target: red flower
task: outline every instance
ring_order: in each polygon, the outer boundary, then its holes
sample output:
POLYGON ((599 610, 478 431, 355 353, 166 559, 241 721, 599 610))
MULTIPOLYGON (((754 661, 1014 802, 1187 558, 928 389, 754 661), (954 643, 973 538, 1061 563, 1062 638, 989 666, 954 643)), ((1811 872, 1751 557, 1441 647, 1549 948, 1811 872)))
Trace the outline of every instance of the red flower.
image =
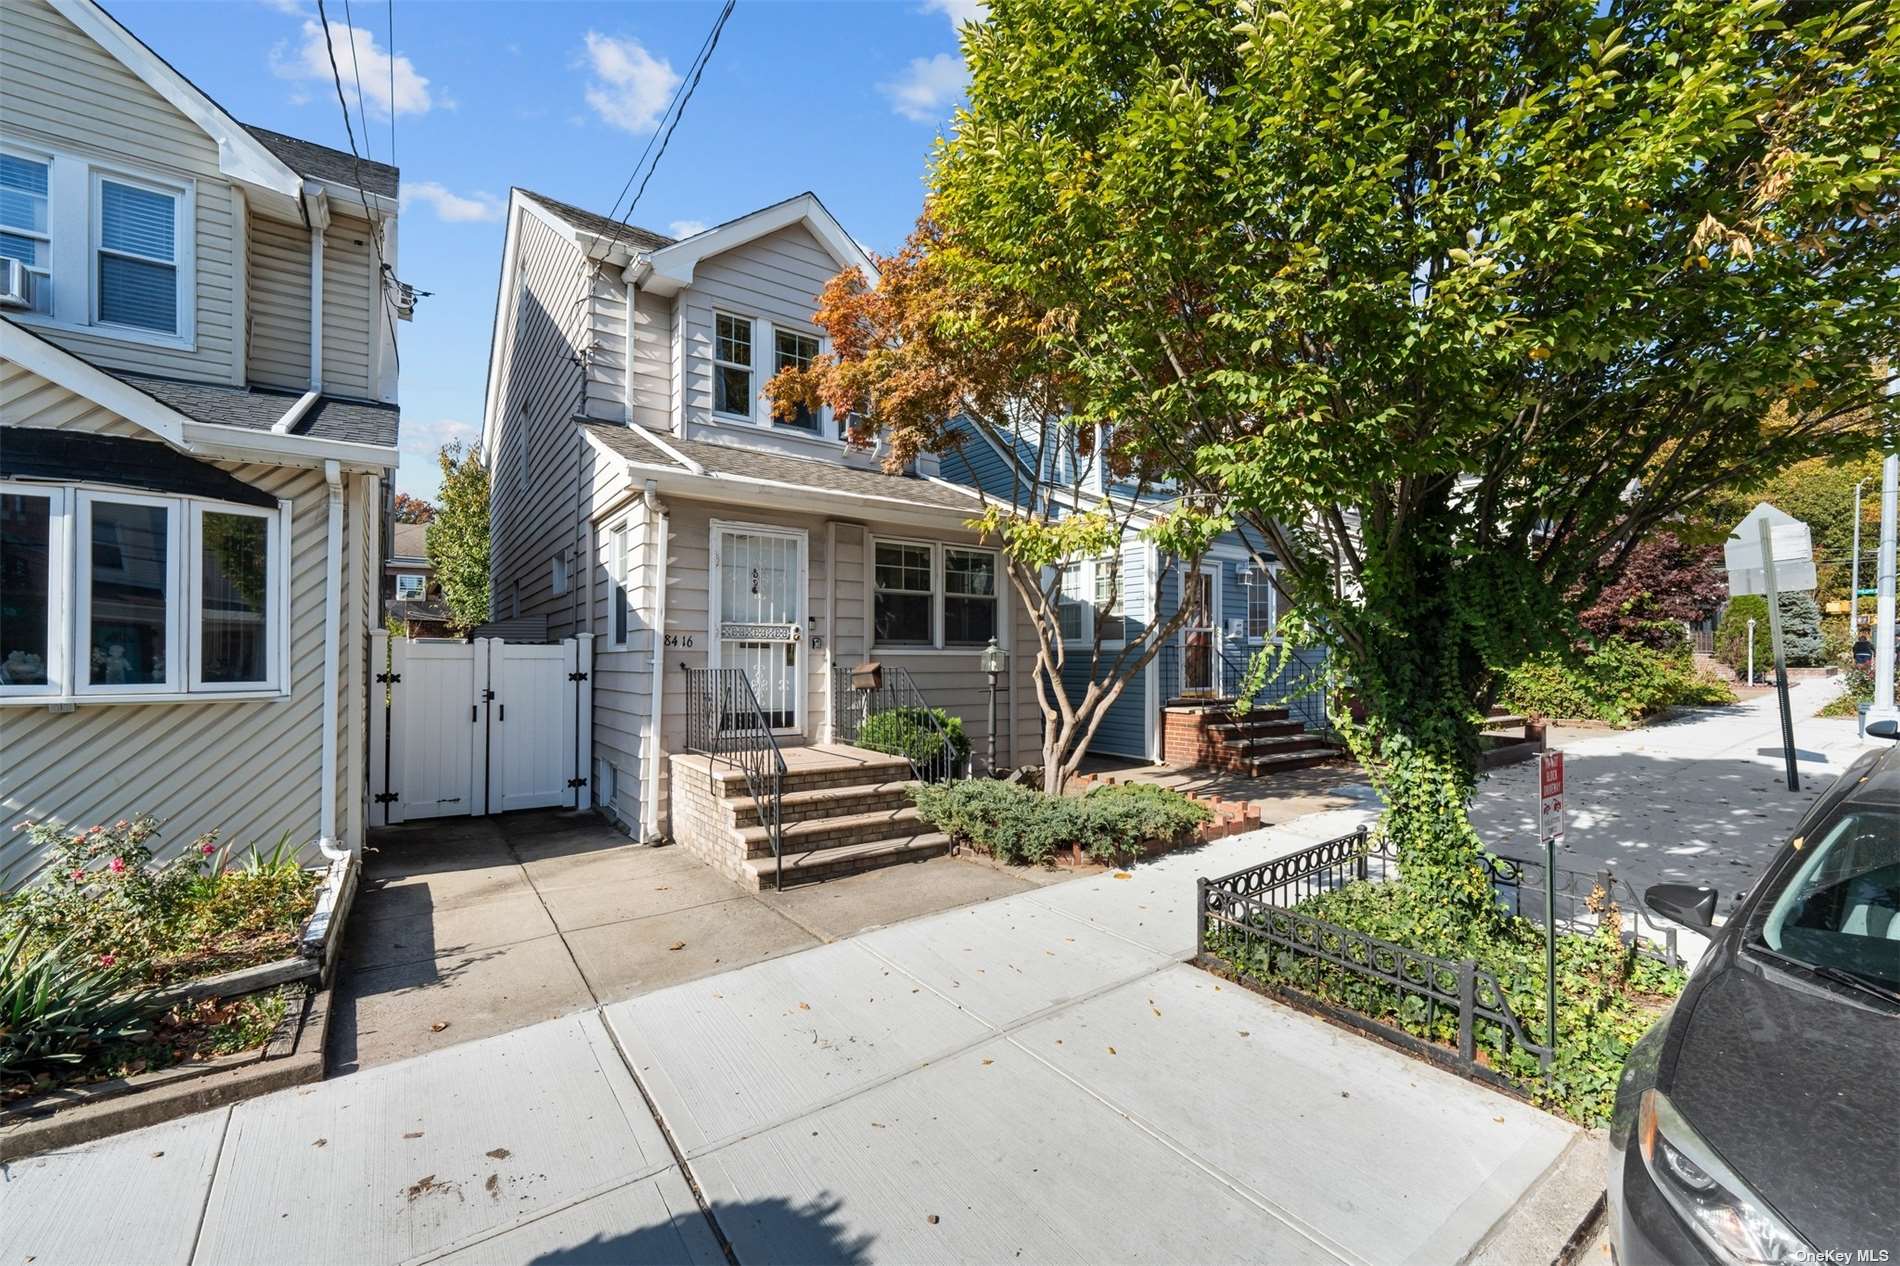
POLYGON ((109 953, 100 955, 100 964, 105 967, 110 967, 114 965, 116 961, 116 957, 109 953))
POLYGON ((129 824, 126 820, 121 819, 115 823, 114 829, 122 831, 127 829, 129 824))
POLYGON ((115 874, 122 874, 126 869, 126 864, 123 858, 119 857, 114 857, 109 865, 109 869, 115 874))
POLYGON ((84 869, 75 868, 70 873, 70 878, 76 882, 82 881, 85 875, 84 869))
POLYGON ((215 845, 208 841, 201 844, 200 849, 201 854, 208 856, 215 852, 215 845))

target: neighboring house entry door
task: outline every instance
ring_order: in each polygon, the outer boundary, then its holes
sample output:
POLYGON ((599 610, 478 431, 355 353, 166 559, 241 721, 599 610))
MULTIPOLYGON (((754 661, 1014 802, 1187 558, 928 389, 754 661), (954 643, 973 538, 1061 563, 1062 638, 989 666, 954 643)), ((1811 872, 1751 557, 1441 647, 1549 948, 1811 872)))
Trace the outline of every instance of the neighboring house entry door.
POLYGON ((1214 694, 1219 680, 1219 591, 1216 572, 1210 567, 1185 573, 1182 578, 1184 600, 1188 609, 1181 631, 1184 693, 1214 694))
POLYGON ((584 773, 591 763, 591 634, 553 644, 516 644, 488 638, 468 642, 396 639, 377 629, 371 642, 371 824, 381 826, 428 818, 475 815, 538 807, 588 808, 592 802, 584 773))
POLYGON ((806 536, 798 532, 714 523, 712 569, 714 668, 743 669, 770 728, 779 733, 802 733, 804 690, 802 667, 806 560, 806 536))

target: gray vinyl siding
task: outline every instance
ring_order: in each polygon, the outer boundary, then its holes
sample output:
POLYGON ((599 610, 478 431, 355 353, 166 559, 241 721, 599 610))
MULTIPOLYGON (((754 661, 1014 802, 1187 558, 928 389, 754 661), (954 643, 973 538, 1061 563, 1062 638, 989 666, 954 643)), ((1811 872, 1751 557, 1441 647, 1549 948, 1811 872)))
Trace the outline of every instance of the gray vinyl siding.
POLYGON ((623 422, 627 418, 626 398, 628 366, 626 288, 616 275, 602 269, 589 269, 586 306, 591 334, 585 395, 581 411, 590 417, 623 422))
POLYGON ((324 234, 323 285, 323 388, 327 393, 362 398, 372 397, 372 351, 378 336, 380 287, 371 282, 376 269, 368 222, 336 214, 324 234))
POLYGON ((109 410, 50 382, 9 361, 0 360, 0 417, 8 425, 25 425, 98 434, 147 438, 149 432, 109 410))
POLYGON ((497 374, 496 425, 491 474, 491 600, 498 615, 511 616, 510 593, 518 594, 520 615, 547 615, 550 635, 558 638, 579 630, 590 568, 575 565, 568 594, 552 593, 551 559, 560 548, 571 548, 578 565, 584 546, 585 502, 582 478, 584 443, 572 419, 582 396, 580 372, 574 363, 586 319, 578 300, 583 277, 579 248, 534 215, 520 211, 516 259, 519 275, 496 353, 503 359, 497 374))
MULTIPOLYGON (((818 293, 839 268, 803 225, 793 225, 700 262, 693 285, 679 295, 683 340, 685 417, 692 423, 711 421, 713 328, 715 311, 760 319, 817 336, 820 332, 812 320, 818 293)), ((764 421, 766 405, 756 396, 771 372, 770 330, 761 329, 754 351, 752 420, 764 421)))
MULTIPOLYGON (((313 858, 320 820, 324 599, 327 488, 319 470, 218 462, 237 478, 293 503, 289 545, 290 698, 283 700, 129 704, 84 703, 65 713, 34 705, 0 706, 0 874, 10 887, 25 881, 40 864, 18 822, 52 820, 81 827, 149 811, 161 821, 161 855, 178 851, 201 833, 216 830, 225 843, 272 846, 284 835, 313 858)), ((340 624, 339 826, 348 842, 361 843, 363 683, 356 649, 366 642, 372 602, 369 577, 376 525, 374 476, 352 475, 345 484, 345 606, 340 624)), ((85 428, 101 410, 40 379, 37 391, 18 390, 31 375, 0 361, 0 374, 7 386, 9 425, 85 428)))
POLYGON ((629 396, 631 420, 647 428, 664 432, 674 430, 673 350, 675 345, 674 306, 669 298, 641 292, 636 294, 635 330, 632 360, 633 374, 629 396))
POLYGON ((36 142, 171 177, 190 178, 194 184, 195 336, 192 348, 163 347, 114 339, 105 333, 48 328, 47 336, 97 365, 213 381, 233 381, 236 375, 238 261, 235 192, 219 173, 216 142, 42 0, 9 0, 0 6, 0 132, 29 145, 36 142))
POLYGON ((306 226, 252 216, 250 222, 248 282, 249 350, 247 366, 250 380, 261 384, 303 390, 310 386, 310 233, 306 226))

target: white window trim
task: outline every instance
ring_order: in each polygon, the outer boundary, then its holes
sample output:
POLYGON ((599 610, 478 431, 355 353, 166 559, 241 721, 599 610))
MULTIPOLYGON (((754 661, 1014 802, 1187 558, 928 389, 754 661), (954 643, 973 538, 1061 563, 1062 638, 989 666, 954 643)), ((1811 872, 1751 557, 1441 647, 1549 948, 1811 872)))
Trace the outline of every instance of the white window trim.
POLYGON ((185 617, 189 624, 188 655, 188 689, 195 694, 219 694, 276 689, 284 679, 285 639, 282 634, 288 609, 287 582, 287 551, 284 545, 282 524, 285 517, 281 505, 276 511, 193 499, 186 502, 190 527, 186 537, 190 583, 186 598, 185 617), (265 615, 268 638, 265 648, 266 678, 245 682, 207 682, 202 675, 204 596, 202 525, 206 513, 261 518, 266 524, 266 556, 269 579, 265 615))
MULTIPOLYGON (((50 287, 55 285, 53 229, 56 223, 54 207, 53 171, 54 155, 49 151, 0 142, 0 152, 31 162, 42 164, 47 168, 47 228, 45 232, 23 228, 0 226, 0 231, 45 243, 45 266, 24 266, 26 271, 37 276, 50 287)), ((15 319, 23 317, 40 322, 51 320, 50 314, 10 309, 7 314, 15 319)), ((53 297, 49 294, 49 304, 53 297)))
POLYGON ((398 601, 418 601, 426 599, 427 583, 426 575, 418 573, 398 573, 395 577, 395 595, 398 601), (413 596, 406 596, 404 592, 404 581, 416 581, 416 591, 413 596))
POLYGON ((609 528, 609 602, 607 639, 609 650, 625 650, 629 647, 633 625, 632 614, 632 595, 628 572, 630 562, 627 538, 630 524, 623 520, 609 528), (619 625, 623 613, 614 609, 616 601, 624 610, 624 631, 619 625))
MULTIPOLYGON (((1058 603, 1061 599, 1060 574, 1070 566, 1078 568, 1079 587, 1078 595, 1081 614, 1080 631, 1075 638, 1062 638, 1064 648, 1092 649, 1095 644, 1097 577, 1102 563, 1115 562, 1126 573, 1126 556, 1118 558, 1098 557, 1071 560, 1057 567, 1058 603)), ((1129 620, 1141 617, 1130 610, 1129 589, 1124 576, 1118 592, 1125 638, 1103 640, 1100 649, 1119 651, 1127 646, 1125 635, 1129 620)))
POLYGON ((196 352, 196 180, 181 174, 165 174, 64 150, 0 137, 0 147, 25 158, 50 162, 48 182, 49 270, 53 289, 51 314, 10 310, 8 318, 24 325, 89 335, 111 341, 196 352), (178 196, 179 212, 174 222, 178 304, 178 329, 174 334, 96 321, 96 247, 100 223, 97 201, 97 181, 101 177, 178 196))
POLYGON ((276 510, 194 497, 160 495, 102 485, 0 483, 0 492, 52 497, 55 520, 49 537, 54 553, 49 580, 49 618, 58 621, 50 630, 48 685, 0 686, 0 706, 50 706, 199 701, 279 701, 289 697, 288 662, 290 635, 289 527, 292 521, 291 502, 279 499, 276 510), (93 684, 90 680, 91 507, 98 501, 167 507, 167 543, 166 680, 162 683, 93 684), (202 683, 198 660, 201 627, 198 522, 205 510, 269 518, 270 614, 274 629, 267 652, 272 680, 262 683, 202 683))
MULTIPOLYGON (((798 435, 813 438, 832 438, 832 410, 827 406, 820 405, 811 427, 801 426, 794 422, 782 422, 770 415, 769 410, 763 420, 776 428, 798 435)), ((769 321, 770 353, 773 377, 779 372, 777 342, 780 332, 811 340, 816 348, 812 360, 826 351, 827 341, 823 336, 793 325, 769 321)))
MULTIPOLYGON (((964 653, 981 651, 988 643, 949 642, 947 636, 947 622, 944 618, 944 611, 950 596, 947 586, 948 554, 952 550, 967 553, 985 555, 991 559, 993 593, 989 596, 995 607, 994 633, 1001 646, 1003 631, 1003 568, 999 551, 982 547, 948 542, 937 544, 936 555, 937 604, 940 645, 945 650, 964 653)), ((967 598, 978 598, 982 595, 958 595, 967 598)))
MULTIPOLYGON (((1257 579, 1253 589, 1266 588, 1270 614, 1270 626, 1275 630, 1272 634, 1264 637, 1255 635, 1252 630, 1251 608, 1245 614, 1247 625, 1247 642, 1252 645, 1279 644, 1283 639, 1278 632, 1281 615, 1279 590, 1271 578, 1278 575, 1281 569, 1280 564, 1268 564, 1265 569, 1266 574, 1257 579)), ((1249 609, 1252 601, 1250 592, 1248 599, 1249 609)))
POLYGON ((191 235, 188 227, 194 222, 191 184, 179 185, 93 163, 90 169, 87 271, 89 292, 88 325, 118 337, 125 332, 145 337, 189 342, 193 335, 191 292, 187 290, 187 258, 191 235), (174 272, 177 327, 174 331, 153 330, 140 326, 108 322, 98 310, 102 299, 98 283, 98 267, 101 256, 105 254, 171 267, 174 272), (103 185, 108 182, 173 198, 175 204, 173 260, 161 260, 127 251, 107 248, 103 243, 103 185))
POLYGON ((46 684, 0 684, 0 700, 38 702, 70 693, 68 644, 71 624, 68 608, 70 561, 68 543, 72 538, 72 496, 63 486, 0 482, 0 495, 40 496, 50 499, 48 534, 49 570, 47 599, 46 662, 46 684))
POLYGON ((712 336, 710 350, 712 371, 709 382, 709 413, 716 419, 757 425, 755 400, 759 357, 758 318, 715 308, 711 325, 712 336), (719 372, 721 368, 742 369, 748 374, 748 386, 745 396, 748 412, 738 413, 717 408, 719 372), (752 363, 748 365, 720 359, 719 323, 722 318, 743 324, 747 330, 752 363))
MULTIPOLYGON (((1004 590, 1004 567, 1000 551, 978 545, 885 535, 871 535, 866 578, 866 598, 872 650, 894 655, 920 654, 975 655, 987 644, 945 642, 944 606, 947 594, 945 551, 951 549, 991 556, 995 566, 996 635, 1000 647, 1008 648, 1008 612, 1004 590), (877 547, 884 544, 920 547, 931 551, 931 636, 928 642, 885 643, 876 641, 876 601, 878 590, 876 575, 877 547)), ((905 590, 896 592, 911 594, 918 592, 905 590)))

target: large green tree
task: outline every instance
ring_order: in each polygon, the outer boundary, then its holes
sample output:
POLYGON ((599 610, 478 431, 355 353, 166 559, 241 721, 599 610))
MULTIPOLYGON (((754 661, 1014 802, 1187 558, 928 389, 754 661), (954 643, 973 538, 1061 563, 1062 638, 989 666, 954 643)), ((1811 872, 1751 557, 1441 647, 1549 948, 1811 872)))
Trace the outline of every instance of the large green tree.
POLYGON ((1447 922, 1493 909, 1467 811, 1480 752, 1476 724, 1505 668, 1565 632, 1559 613, 1684 503, 1823 451, 1865 451, 1894 406, 1882 392, 1899 310, 1900 30, 1890 3, 1784 5, 1773 0, 993 0, 987 21, 964 29, 970 100, 933 162, 931 208, 948 262, 974 284, 1022 296, 1071 391, 1076 420, 1222 498, 1256 546, 1283 562, 1278 577, 1307 627, 1330 644, 1365 718, 1351 738, 1389 805, 1383 826, 1447 922))
POLYGON ((436 507, 426 534, 427 554, 450 614, 449 625, 463 635, 490 618, 489 554, 490 550, 489 473, 481 462, 479 448, 458 442, 443 446, 438 455, 441 477, 436 507))

